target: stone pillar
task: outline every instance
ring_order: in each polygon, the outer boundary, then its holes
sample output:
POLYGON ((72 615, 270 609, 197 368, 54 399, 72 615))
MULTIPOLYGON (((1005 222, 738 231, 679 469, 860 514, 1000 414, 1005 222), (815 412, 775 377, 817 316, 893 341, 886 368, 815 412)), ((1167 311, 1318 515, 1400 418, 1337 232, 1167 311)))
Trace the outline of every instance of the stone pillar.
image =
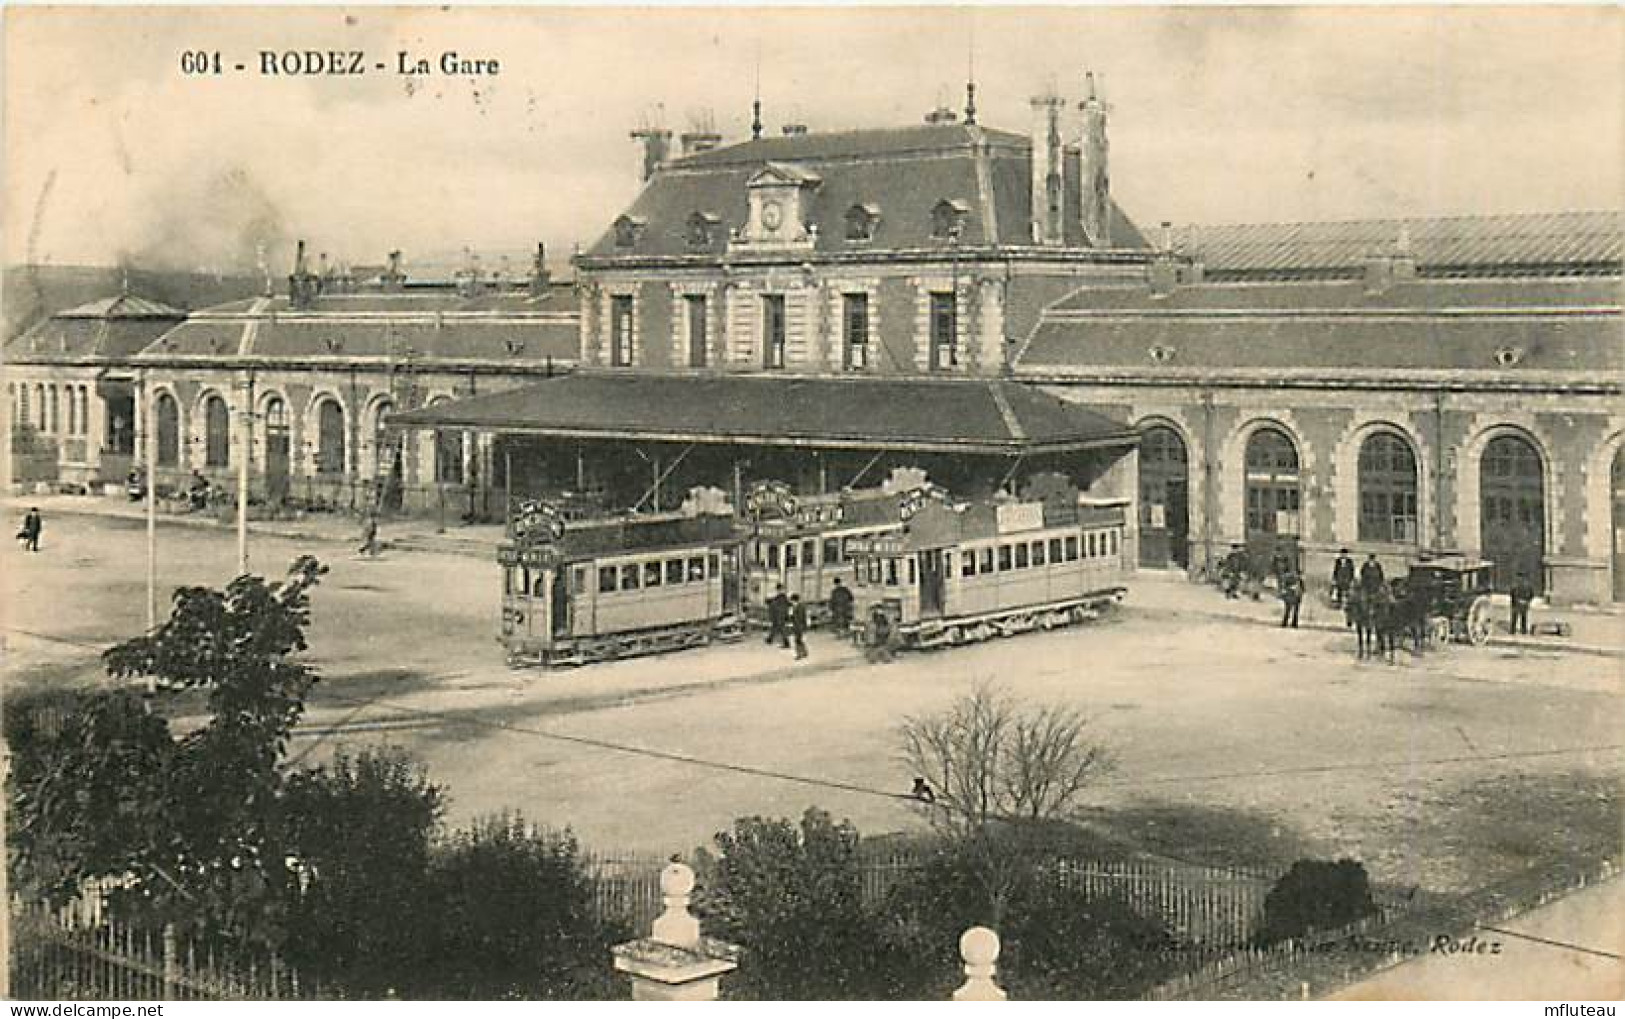
POLYGON ((721 977, 737 968, 739 947, 701 935, 699 921, 688 911, 689 900, 695 881, 692 869, 682 863, 672 862, 660 874, 660 884, 666 911, 653 922, 650 937, 613 947, 615 970, 631 975, 633 1000, 678 1001, 706 1001, 718 999, 721 977))
POLYGON ((996 932, 984 927, 972 927, 961 936, 959 947, 966 977, 966 982, 953 993, 953 1001, 1005 1001, 1007 996, 994 980, 996 964, 1001 948, 996 932))

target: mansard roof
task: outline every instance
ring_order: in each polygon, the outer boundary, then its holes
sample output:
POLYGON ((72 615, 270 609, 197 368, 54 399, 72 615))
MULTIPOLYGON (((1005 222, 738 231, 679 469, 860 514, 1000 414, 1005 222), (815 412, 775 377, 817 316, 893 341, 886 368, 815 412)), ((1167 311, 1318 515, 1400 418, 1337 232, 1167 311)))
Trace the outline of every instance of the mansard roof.
MULTIPOLYGON (((748 219, 748 185, 769 167, 822 180, 810 198, 810 222, 817 227, 817 253, 942 247, 947 241, 932 236, 932 209, 943 200, 959 202, 967 208, 958 243, 964 246, 1030 246, 1030 142, 1028 137, 973 125, 939 124, 909 127, 766 137, 674 159, 658 169, 623 215, 643 220, 646 225, 631 247, 619 246, 611 229, 584 253, 589 258, 660 257, 697 254, 684 226, 695 211, 713 213, 729 229, 742 227, 748 219), (858 205, 877 206, 884 211, 872 238, 856 249, 845 237, 844 216, 858 205)), ((1063 168, 1068 201, 1066 244, 1074 249, 1086 246, 1075 213, 1080 177, 1078 152, 1073 148, 1065 153, 1063 168)), ((1148 246, 1140 231, 1114 202, 1111 209, 1113 249, 1142 249, 1148 246)), ((718 230, 713 252, 726 244, 728 230, 718 230)))

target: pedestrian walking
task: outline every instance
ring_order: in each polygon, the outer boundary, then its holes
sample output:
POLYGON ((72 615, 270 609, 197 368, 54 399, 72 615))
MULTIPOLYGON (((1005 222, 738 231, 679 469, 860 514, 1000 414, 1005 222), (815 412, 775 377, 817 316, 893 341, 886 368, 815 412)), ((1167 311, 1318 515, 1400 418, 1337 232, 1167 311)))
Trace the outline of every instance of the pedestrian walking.
POLYGON ((1529 618, 1530 607, 1535 595, 1535 590, 1526 573, 1520 573, 1510 590, 1511 608, 1510 631, 1514 634, 1528 635, 1530 633, 1529 618))
POLYGON ((1300 608, 1304 590, 1302 579, 1296 573, 1289 570, 1281 576, 1279 583, 1280 589, 1279 594, 1283 604, 1283 614, 1280 627, 1298 628, 1300 608))
POLYGON ((795 656, 797 660, 808 657, 808 651, 804 640, 808 623, 808 619, 806 607, 798 594, 789 596, 789 624, 794 644, 795 656))
POLYGON ((1382 567, 1375 553, 1370 553, 1367 560, 1362 566, 1359 573, 1359 582, 1362 589, 1367 595, 1372 595, 1386 587, 1386 578, 1382 567))
POLYGON ((1347 548, 1342 548, 1335 562, 1332 573, 1332 594, 1334 607, 1343 607, 1356 578, 1356 568, 1347 548))
POLYGON ((769 630, 764 643, 772 644, 776 642, 781 647, 789 647, 786 630, 789 614, 789 600, 785 593, 784 586, 779 584, 775 593, 766 603, 769 630))
POLYGON ((850 631, 853 615, 854 598, 850 589, 844 586, 840 578, 835 578, 828 599, 831 618, 831 628, 836 635, 845 635, 850 631))
POLYGON ((376 557, 379 551, 378 542, 378 522, 375 514, 369 512, 363 519, 361 541, 359 552, 370 557, 376 557))
POLYGON ((17 536, 26 551, 36 552, 40 551, 40 539, 42 531, 42 518, 37 507, 31 507, 25 515, 20 529, 17 536))

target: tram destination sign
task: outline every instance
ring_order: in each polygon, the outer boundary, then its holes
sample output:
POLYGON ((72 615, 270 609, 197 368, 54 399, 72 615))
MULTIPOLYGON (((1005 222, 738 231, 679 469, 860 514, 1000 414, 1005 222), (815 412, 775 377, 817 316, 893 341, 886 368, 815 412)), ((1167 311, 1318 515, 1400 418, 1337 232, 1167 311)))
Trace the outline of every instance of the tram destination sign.
POLYGON ((524 500, 518 504, 512 518, 512 532, 514 541, 527 544, 546 544, 563 539, 566 525, 563 513, 553 504, 539 500, 524 500))
POLYGON ((523 566, 533 568, 547 568, 557 565, 561 557, 560 553, 551 546, 533 546, 505 545, 499 548, 497 557, 499 565, 505 567, 514 567, 523 566))

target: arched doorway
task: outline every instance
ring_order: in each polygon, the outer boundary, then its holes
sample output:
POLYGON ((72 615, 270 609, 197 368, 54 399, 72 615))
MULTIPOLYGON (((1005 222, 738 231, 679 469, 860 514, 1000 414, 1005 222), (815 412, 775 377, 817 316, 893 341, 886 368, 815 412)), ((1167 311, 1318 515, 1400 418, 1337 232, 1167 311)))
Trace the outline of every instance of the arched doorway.
POLYGON ((286 501, 289 489, 290 431, 286 404, 281 397, 274 395, 268 398, 264 406, 265 432, 265 482, 267 498, 273 504, 279 504, 286 501))
POLYGON ((1496 586, 1504 591, 1523 573, 1538 590, 1544 590, 1544 493, 1543 464, 1539 453, 1529 440, 1519 435, 1508 434, 1495 437, 1486 444, 1480 463, 1480 542, 1484 557, 1495 563, 1496 586))
POLYGON ((1248 440, 1246 451, 1245 533, 1250 545, 1259 538, 1269 542, 1279 539, 1296 539, 1300 534, 1300 514, 1301 502, 1298 452, 1292 439, 1282 430, 1272 425, 1257 429, 1248 440))
POLYGON ((1614 455, 1611 476, 1613 540, 1612 549, 1613 601, 1625 601, 1625 444, 1614 455))
POLYGON ((1140 540, 1139 555, 1140 565, 1154 568, 1185 567, 1189 564, 1188 459, 1186 445, 1177 431, 1165 425, 1155 425, 1143 430, 1139 448, 1140 540))
POLYGON ((176 400, 170 393, 164 392, 159 394, 155 402, 156 434, 157 453, 156 451, 157 466, 172 468, 179 465, 179 408, 176 400))
POLYGON ((1367 437, 1360 447, 1357 469, 1359 516, 1358 536, 1361 542, 1414 544, 1419 540, 1418 515, 1418 478, 1415 454, 1407 440, 1394 432, 1378 431, 1367 437))

